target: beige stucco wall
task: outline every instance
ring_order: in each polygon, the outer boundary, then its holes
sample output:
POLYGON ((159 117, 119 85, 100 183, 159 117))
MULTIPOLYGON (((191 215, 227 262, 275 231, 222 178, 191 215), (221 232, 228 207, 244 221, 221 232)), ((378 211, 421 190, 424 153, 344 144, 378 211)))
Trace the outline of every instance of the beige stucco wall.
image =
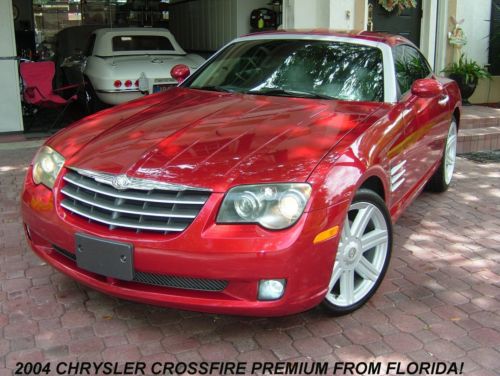
POLYGON ((481 80, 474 94, 470 99, 470 102, 474 104, 493 103, 500 103, 500 76, 494 76, 491 81, 486 79, 485 80, 481 80))

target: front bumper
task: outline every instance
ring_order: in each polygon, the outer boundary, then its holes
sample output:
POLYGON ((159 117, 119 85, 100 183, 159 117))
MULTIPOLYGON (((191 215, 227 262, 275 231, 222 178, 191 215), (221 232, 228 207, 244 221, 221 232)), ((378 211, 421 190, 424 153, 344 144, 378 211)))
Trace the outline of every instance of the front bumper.
POLYGON ((325 295, 332 268, 338 242, 337 237, 318 244, 312 243, 319 232, 342 223, 348 204, 344 203, 325 209, 305 213, 296 225, 289 229, 281 231, 268 231, 256 225, 216 225, 215 218, 223 196, 214 192, 192 224, 183 233, 166 235, 152 234, 135 234, 128 231, 110 230, 105 226, 89 223, 66 212, 57 202, 58 188, 54 193, 42 185, 34 186, 29 169, 22 195, 22 215, 27 231, 28 241, 35 253, 57 269, 78 281, 99 291, 125 299, 182 309, 219 313, 259 316, 278 316, 291 314, 309 309, 320 303, 325 295), (198 291, 189 289, 157 286, 131 281, 122 281, 98 275, 79 268, 71 258, 63 255, 61 249, 72 255, 75 251, 75 236, 77 232, 97 237, 134 244, 134 270, 138 272, 172 276, 180 278, 227 281, 227 286, 221 291, 198 291), (287 284, 284 296, 276 301, 257 301, 258 280, 286 278, 287 284))

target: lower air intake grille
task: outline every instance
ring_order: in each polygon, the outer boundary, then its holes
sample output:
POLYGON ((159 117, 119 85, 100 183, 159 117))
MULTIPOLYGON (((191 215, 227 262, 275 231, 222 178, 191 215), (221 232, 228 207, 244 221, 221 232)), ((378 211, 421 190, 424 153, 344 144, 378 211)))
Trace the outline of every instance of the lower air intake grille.
MULTIPOLYGON (((197 278, 182 277, 158 274, 139 272, 135 271, 133 281, 138 283, 163 287, 212 292, 219 292, 224 290, 227 286, 228 282, 224 280, 201 279, 197 278)), ((53 244, 53 249, 61 255, 69 259, 74 262, 76 261, 76 256, 72 253, 54 245, 53 244)))
POLYGON ((227 285, 227 281, 221 280, 215 280, 191 278, 163 275, 139 272, 135 272, 134 277, 134 281, 140 283, 158 286, 164 286, 191 290, 210 291, 223 291, 227 285))

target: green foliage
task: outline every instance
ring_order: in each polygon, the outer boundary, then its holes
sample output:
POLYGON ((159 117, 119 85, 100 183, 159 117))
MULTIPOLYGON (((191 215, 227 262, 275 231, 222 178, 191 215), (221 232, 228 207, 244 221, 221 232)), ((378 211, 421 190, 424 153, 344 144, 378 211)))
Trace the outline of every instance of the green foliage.
POLYGON ((400 13, 406 8, 416 8, 417 4, 417 0, 379 0, 379 4, 385 9, 389 12, 391 12, 395 9, 398 9, 398 13, 400 13))
POLYGON ((480 66, 479 66, 477 62, 471 59, 467 59, 463 53, 458 62, 455 62, 447 66, 443 71, 445 73, 449 76, 453 75, 463 77, 466 84, 473 83, 473 82, 482 78, 487 78, 491 79, 491 74, 487 70, 480 66))
POLYGON ((405 61, 401 60, 396 61, 396 66, 397 78, 401 89, 403 93, 410 89, 412 85, 416 78, 421 77, 425 77, 428 69, 423 60, 416 56, 410 59, 405 61))

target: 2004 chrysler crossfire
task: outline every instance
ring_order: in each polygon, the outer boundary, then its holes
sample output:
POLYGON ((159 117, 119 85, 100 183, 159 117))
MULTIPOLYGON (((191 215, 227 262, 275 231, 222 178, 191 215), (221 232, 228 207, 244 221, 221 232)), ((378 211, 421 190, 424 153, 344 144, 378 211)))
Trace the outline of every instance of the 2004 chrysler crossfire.
POLYGON ((100 291, 126 299, 190 310, 260 316, 285 315, 303 311, 322 303, 333 314, 345 314, 359 308, 373 295, 384 277, 392 251, 392 224, 425 187, 435 191, 446 191, 453 177, 461 104, 459 89, 453 81, 435 76, 419 50, 403 37, 363 32, 289 31, 245 36, 228 44, 176 88, 114 107, 86 118, 52 136, 38 152, 27 173, 22 199, 22 211, 27 237, 33 250, 44 260, 73 279, 100 291))

